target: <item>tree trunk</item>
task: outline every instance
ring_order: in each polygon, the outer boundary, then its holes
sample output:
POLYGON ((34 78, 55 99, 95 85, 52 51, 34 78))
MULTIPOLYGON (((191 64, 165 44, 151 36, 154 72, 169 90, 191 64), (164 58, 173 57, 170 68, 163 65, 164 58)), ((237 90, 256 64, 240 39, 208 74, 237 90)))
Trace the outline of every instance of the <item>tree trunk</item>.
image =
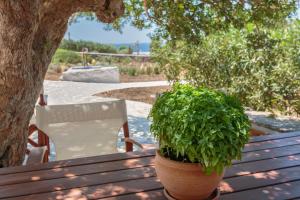
POLYGON ((21 164, 23 160, 27 143, 27 133, 28 125, 34 109, 35 104, 42 86, 47 69, 53 55, 65 33, 69 17, 75 12, 80 11, 90 11, 97 12, 97 15, 102 21, 109 22, 122 14, 124 9, 122 1, 118 0, 107 1, 103 0, 63 0, 6 0, 0 2, 0 167, 12 166, 21 164))

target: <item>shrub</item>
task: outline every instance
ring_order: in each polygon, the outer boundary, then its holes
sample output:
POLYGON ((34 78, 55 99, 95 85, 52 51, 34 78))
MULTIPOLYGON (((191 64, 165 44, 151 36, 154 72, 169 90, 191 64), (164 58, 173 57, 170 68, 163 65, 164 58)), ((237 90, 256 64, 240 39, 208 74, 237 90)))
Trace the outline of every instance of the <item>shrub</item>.
POLYGON ((155 72, 153 73, 157 75, 160 74, 160 68, 157 66, 155 66, 153 71, 155 72))
POLYGON ((239 97, 244 105, 257 110, 278 110, 285 114, 291 114, 291 112, 299 112, 295 106, 294 101, 300 98, 300 53, 299 49, 300 45, 300 21, 295 21, 279 29, 274 30, 263 28, 259 29, 250 24, 244 30, 231 29, 226 32, 219 32, 205 37, 199 45, 195 45, 191 44, 187 41, 178 41, 175 43, 168 43, 162 46, 154 43, 153 56, 159 63, 166 74, 168 79, 172 81, 176 81, 183 77, 197 86, 204 86, 217 89, 226 89, 229 93, 239 97))
POLYGON ((160 145, 159 149, 161 154, 173 160, 185 162, 200 163, 208 174, 213 171, 222 172, 225 166, 231 165, 231 160, 241 158, 241 150, 248 141, 250 124, 247 116, 244 112, 243 108, 237 99, 232 96, 228 96, 223 93, 212 90, 206 88, 194 87, 190 85, 183 85, 175 84, 172 90, 164 93, 156 101, 150 113, 150 117, 152 120, 151 131, 158 140, 160 145))
POLYGON ((118 53, 123 54, 132 54, 132 49, 130 47, 124 46, 120 46, 118 52, 118 53))
POLYGON ((60 48, 63 49, 70 50, 74 51, 81 52, 83 48, 88 48, 89 52, 94 51, 104 53, 117 53, 117 49, 113 46, 89 41, 78 40, 80 41, 68 40, 63 40, 60 45, 60 48))
POLYGON ((146 73, 147 75, 151 75, 152 73, 152 67, 147 67, 146 69, 146 73))
POLYGON ((130 76, 134 76, 138 75, 138 70, 136 68, 132 67, 119 67, 120 73, 123 74, 128 74, 130 76))
POLYGON ((139 75, 138 74, 137 69, 135 68, 128 68, 128 75, 133 76, 139 75))
POLYGON ((77 64, 82 62, 82 59, 80 55, 72 51, 62 49, 58 49, 53 57, 52 61, 54 64, 63 63, 77 64))

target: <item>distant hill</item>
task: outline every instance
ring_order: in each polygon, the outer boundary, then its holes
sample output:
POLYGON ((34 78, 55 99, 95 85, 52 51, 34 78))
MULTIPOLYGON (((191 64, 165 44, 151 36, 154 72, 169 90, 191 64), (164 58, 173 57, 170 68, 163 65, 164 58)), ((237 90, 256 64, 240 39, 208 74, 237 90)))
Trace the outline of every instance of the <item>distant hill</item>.
MULTIPOLYGON (((117 48, 118 48, 122 46, 130 47, 133 48, 134 53, 135 52, 137 51, 136 47, 136 43, 120 43, 116 44, 111 44, 117 48)), ((139 46, 140 52, 150 52, 150 43, 139 43, 139 46)))

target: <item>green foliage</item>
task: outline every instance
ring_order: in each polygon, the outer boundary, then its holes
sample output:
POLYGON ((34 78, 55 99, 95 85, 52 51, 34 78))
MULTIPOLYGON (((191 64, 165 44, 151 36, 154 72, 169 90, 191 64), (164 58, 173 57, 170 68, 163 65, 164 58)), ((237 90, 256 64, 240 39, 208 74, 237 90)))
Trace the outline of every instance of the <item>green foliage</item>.
POLYGON ((138 75, 138 71, 137 68, 133 67, 119 67, 120 72, 123 74, 128 74, 130 76, 137 76, 138 75))
POLYGON ((153 69, 154 74, 158 75, 158 74, 162 73, 160 71, 160 68, 157 66, 156 65, 153 69))
POLYGON ((122 45, 119 49, 118 53, 123 54, 132 54, 132 49, 129 47, 123 46, 122 45))
POLYGON ((129 48, 126 46, 120 46, 119 49, 119 51, 126 50, 129 48))
POLYGON ((146 73, 147 75, 151 75, 153 71, 152 72, 152 67, 147 67, 146 69, 146 73))
POLYGON ((114 46, 97 43, 96 42, 86 41, 78 40, 80 41, 68 40, 63 40, 60 45, 60 48, 63 49, 75 51, 80 52, 85 48, 88 48, 89 52, 94 51, 102 53, 117 53, 117 49, 114 46))
POLYGON ((58 49, 52 59, 52 63, 56 64, 61 63, 77 64, 82 62, 81 56, 78 54, 72 51, 67 50, 63 49, 58 49))
POLYGON ((154 37, 166 40, 176 40, 181 39, 189 41, 191 43, 197 43, 201 42, 203 36, 220 31, 224 31, 231 27, 242 28, 250 22, 263 26, 276 26, 280 24, 296 10, 296 0, 265 0, 255 1, 251 0, 239 1, 234 1, 230 0, 226 1, 220 1, 216 2, 212 0, 204 1, 196 0, 163 0, 157 1, 145 0, 129 0, 124 1, 126 8, 124 16, 111 26, 114 28, 119 29, 125 24, 129 22, 139 28, 150 27, 154 25, 155 29, 154 37))
POLYGON ((152 120, 151 131, 159 141, 161 154, 171 159, 184 162, 199 163, 204 167, 205 172, 210 173, 214 171, 221 173, 225 167, 231 165, 232 159, 241 159, 241 152, 244 146, 247 142, 249 138, 249 132, 250 124, 247 116, 244 112, 243 108, 237 99, 233 97, 220 92, 201 87, 194 87, 190 85, 185 85, 175 84, 171 91, 163 93, 156 101, 150 113, 150 117, 152 120))
POLYGON ((258 27, 253 24, 248 24, 245 29, 240 30, 232 28, 225 32, 221 32, 207 36, 203 40, 200 44, 196 45, 183 41, 171 42, 161 45, 156 41, 153 46, 153 55, 163 68, 169 79, 175 81, 183 77, 198 86, 205 86, 218 89, 226 89, 228 93, 238 96, 244 105, 251 107, 258 110, 278 110, 288 114, 291 112, 299 112, 298 106, 300 99, 300 32, 300 21, 293 21, 285 25, 281 28, 273 29, 258 27))
POLYGON ((130 76, 134 76, 138 75, 137 70, 136 68, 128 68, 128 73, 130 76))
MULTIPOLYGON (((260 26, 268 27, 280 25, 297 10, 297 0, 261 0, 257 1, 251 0, 236 1, 230 0, 216 2, 212 0, 203 1, 199 0, 161 0, 157 1, 149 0, 124 0, 125 8, 125 14, 114 23, 107 26, 107 29, 113 29, 121 31, 125 24, 130 23, 139 29, 148 28, 154 28, 154 32, 151 37, 163 39, 166 41, 185 40, 191 43, 201 43, 202 37, 213 33, 226 30, 231 27, 242 28, 249 23, 253 23, 260 26)), ((81 17, 92 20, 96 19, 95 15, 88 13, 79 13, 72 18, 71 22, 76 22, 76 18, 81 17)))

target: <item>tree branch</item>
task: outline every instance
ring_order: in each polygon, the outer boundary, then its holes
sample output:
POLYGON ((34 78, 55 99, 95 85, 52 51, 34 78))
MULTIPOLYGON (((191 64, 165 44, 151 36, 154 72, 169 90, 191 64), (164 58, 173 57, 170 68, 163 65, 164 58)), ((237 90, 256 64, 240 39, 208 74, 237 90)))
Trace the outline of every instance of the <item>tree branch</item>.
POLYGON ((68 18, 73 14, 77 12, 95 12, 99 20, 106 23, 110 23, 114 21, 115 19, 123 15, 124 13, 124 5, 122 0, 63 0, 65 1, 57 0, 44 0, 43 6, 45 11, 54 10, 59 13, 61 12, 69 16, 68 17, 68 18))

